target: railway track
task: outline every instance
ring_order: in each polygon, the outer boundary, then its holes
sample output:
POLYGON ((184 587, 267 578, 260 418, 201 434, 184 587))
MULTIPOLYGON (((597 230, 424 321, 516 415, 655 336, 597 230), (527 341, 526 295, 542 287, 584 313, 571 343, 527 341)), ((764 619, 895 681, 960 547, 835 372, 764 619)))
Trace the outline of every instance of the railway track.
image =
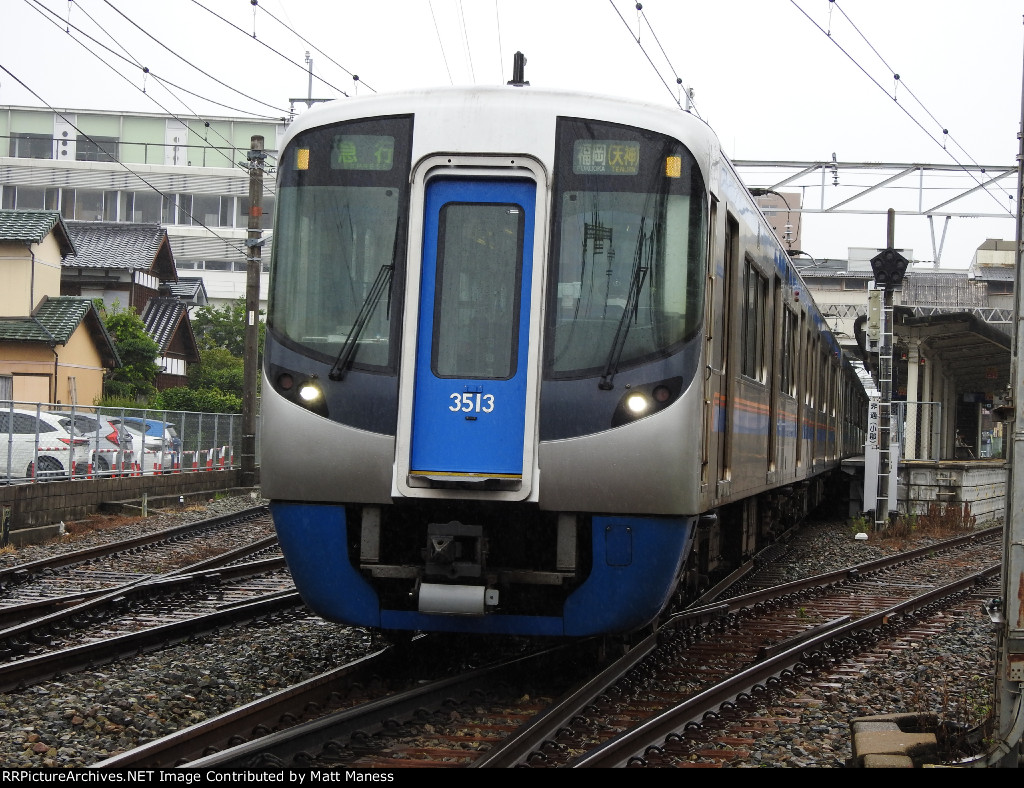
POLYGON ((247 511, 8 569, 2 575, 7 582, 0 606, 0 690, 8 691, 44 681, 62 673, 160 647, 234 623, 303 609, 273 535, 265 536, 270 517, 263 507, 247 511), (127 565, 143 569, 162 568, 165 572, 125 571, 127 565))
MULTIPOLYGON (((680 613, 617 661, 597 671, 597 644, 586 643, 506 661, 460 675, 450 676, 337 709, 295 712, 296 697, 265 698, 243 715, 233 713, 116 757, 97 766, 186 764, 191 767, 264 768, 294 767, 319 768, 629 766, 655 765, 653 756, 676 750, 676 763, 693 755, 678 756, 679 741, 699 741, 709 735, 706 721, 766 702, 789 679, 832 668, 840 660, 899 633, 898 625, 913 626, 944 606, 954 605, 999 574, 999 528, 971 536, 767 590, 753 592, 680 613)), ((425 664, 409 651, 396 661, 398 665, 425 664)))
POLYGON ((193 570, 205 560, 218 558, 239 547, 246 548, 258 539, 271 540, 268 545, 275 544, 273 524, 267 506, 258 506, 239 512, 173 527, 154 533, 49 557, 0 569, 0 616, 6 608, 29 602, 112 588, 156 575, 193 570))

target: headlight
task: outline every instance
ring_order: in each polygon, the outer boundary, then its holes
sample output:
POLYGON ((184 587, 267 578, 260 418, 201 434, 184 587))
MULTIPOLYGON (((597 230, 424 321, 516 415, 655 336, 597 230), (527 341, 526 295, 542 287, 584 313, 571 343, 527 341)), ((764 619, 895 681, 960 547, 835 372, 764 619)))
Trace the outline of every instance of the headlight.
POLYGON ((627 408, 632 414, 641 415, 647 411, 650 406, 650 402, 643 394, 633 393, 628 396, 625 403, 627 408))
POLYGON ((312 381, 308 381, 300 386, 298 390, 298 396, 304 403, 311 404, 323 398, 322 391, 316 383, 312 381))
POLYGON ((616 427, 654 414, 672 404, 681 395, 683 379, 679 376, 649 383, 630 384, 619 400, 612 417, 611 427, 616 427))

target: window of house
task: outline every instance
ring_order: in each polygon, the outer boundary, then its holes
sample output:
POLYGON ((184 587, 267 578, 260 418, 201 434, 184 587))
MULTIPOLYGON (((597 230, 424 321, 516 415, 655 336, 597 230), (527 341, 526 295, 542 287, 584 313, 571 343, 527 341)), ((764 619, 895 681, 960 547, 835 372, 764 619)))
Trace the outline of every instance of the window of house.
POLYGON ((76 161, 91 161, 114 162, 118 161, 118 138, 112 137, 78 135, 76 139, 76 161))
POLYGON ((193 198, 191 223, 211 228, 219 226, 221 216, 220 195, 194 194, 193 198))
POLYGON ((47 189, 37 187, 8 185, 4 187, 3 203, 2 207, 6 209, 39 210, 56 210, 59 205, 59 190, 51 188, 47 189))
POLYGON ((74 202, 74 218, 78 220, 91 221, 112 221, 116 219, 117 192, 107 192, 96 190, 77 189, 75 193, 74 202))
POLYGON ((220 211, 219 226, 224 227, 234 227, 235 196, 231 195, 222 195, 220 198, 220 211))
POLYGON ((128 192, 121 195, 124 201, 122 213, 123 220, 135 223, 161 223, 161 213, 162 199, 161 195, 155 192, 128 192))
POLYGON ((76 202, 76 189, 64 188, 60 190, 60 209, 62 217, 67 220, 71 220, 75 218, 76 202))
POLYGON ((12 133, 10 140, 10 156, 18 158, 53 159, 53 138, 48 134, 12 133))
POLYGON ((171 194, 162 195, 161 208, 161 215, 160 222, 167 225, 173 225, 178 223, 178 200, 181 195, 171 194))
POLYGON ((276 200, 274 196, 264 194, 262 201, 262 208, 261 229, 272 229, 273 225, 276 200))

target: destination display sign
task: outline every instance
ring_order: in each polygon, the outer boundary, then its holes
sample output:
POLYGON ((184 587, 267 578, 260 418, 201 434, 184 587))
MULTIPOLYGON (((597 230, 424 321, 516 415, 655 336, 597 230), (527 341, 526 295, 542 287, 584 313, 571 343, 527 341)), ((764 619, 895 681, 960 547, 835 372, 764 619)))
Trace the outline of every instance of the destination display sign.
POLYGON ((576 140, 573 149, 573 174, 622 175, 635 175, 639 173, 640 159, 640 143, 632 141, 604 140, 576 140))
POLYGON ((331 153, 331 169, 352 170, 390 171, 393 165, 395 138, 389 135, 338 134, 334 137, 331 153))

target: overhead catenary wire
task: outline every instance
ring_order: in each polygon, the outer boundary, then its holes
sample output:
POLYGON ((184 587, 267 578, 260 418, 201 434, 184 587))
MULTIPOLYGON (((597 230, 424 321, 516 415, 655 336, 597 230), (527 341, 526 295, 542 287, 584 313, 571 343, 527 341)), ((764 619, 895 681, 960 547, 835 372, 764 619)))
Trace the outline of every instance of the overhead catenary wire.
POLYGON ((438 24, 436 15, 433 4, 433 0, 429 0, 428 4, 430 9, 431 15, 434 25, 436 35, 444 64, 449 78, 449 82, 454 85, 454 81, 448 61, 443 41, 438 24))
MULTIPOLYGON (((815 20, 794 0, 790 0, 791 4, 802 14, 868 78, 874 84, 888 96, 913 123, 944 151, 949 158, 980 186, 985 186, 948 148, 933 136, 920 120, 913 115, 910 111, 882 86, 876 78, 870 74, 866 68, 838 42, 831 28, 827 31, 815 20)), ((991 192, 985 187, 984 192, 1000 205, 1003 211, 1010 215, 1014 213, 991 192)), ((835 3, 830 0, 830 7, 835 3)))
POLYGON ((459 0, 457 5, 462 36, 471 78, 471 82, 475 84, 476 81, 471 48, 470 48, 468 32, 466 24, 462 0, 459 0))
MULTIPOLYGON (((169 85, 182 92, 237 113, 248 115, 262 119, 276 119, 268 116, 230 106, 198 94, 155 74, 152 70, 140 63, 136 58, 123 55, 100 41, 81 28, 62 20, 39 0, 25 0, 26 4, 30 6, 51 23, 58 27, 64 27, 72 29, 115 57, 140 70, 144 78, 150 77, 164 84, 169 85)), ((139 87, 77 39, 72 39, 105 65, 134 87, 139 87)), ((170 114, 174 114, 165 108, 160 107, 170 114)))
POLYGON ((105 4, 147 37, 168 52, 204 76, 216 83, 247 99, 256 103, 275 110, 280 109, 237 89, 197 66, 193 60, 185 57, 170 47, 128 16, 109 0, 104 0, 105 4))
MULTIPOLYGON (((615 4, 614 0, 609 0, 609 2, 629 32, 631 37, 640 49, 643 54, 668 92, 672 95, 673 101, 681 108, 683 108, 683 104, 664 78, 647 51, 641 42, 638 34, 634 35, 633 31, 628 22, 615 4)), ((635 3, 638 12, 642 12, 642 3, 635 3)), ((701 117, 694 106, 693 111, 698 117, 701 117)), ((677 84, 682 84, 680 80, 677 84)))
MULTIPOLYGON (((906 84, 906 80, 892 68, 882 55, 863 33, 837 2, 833 2, 829 5, 834 5, 839 12, 849 23, 866 44, 893 76, 894 84, 892 99, 896 100, 896 85, 902 85, 905 92, 907 92, 936 125, 942 130, 943 138, 947 139, 959 149, 975 166, 979 166, 977 161, 959 143, 949 132, 948 128, 938 120, 935 116, 906 84)), ((1004 188, 1004 193, 1009 194, 1004 188)))
POLYGON ((264 13, 284 28, 294 35, 314 51, 321 55, 338 68, 346 73, 364 87, 372 92, 377 93, 376 89, 369 85, 360 77, 336 61, 328 54, 311 42, 297 31, 291 26, 275 16, 263 6, 254 0, 253 4, 254 8, 254 14, 256 9, 264 13))
MULTIPOLYGON (((68 20, 65 24, 65 30, 69 36, 72 28, 79 34, 116 57, 140 69, 145 77, 150 76, 178 101, 187 107, 180 97, 174 95, 168 85, 189 95, 208 101, 210 100, 157 76, 130 54, 122 55, 116 52, 68 20)), ((200 132, 195 129, 177 113, 165 106, 149 92, 137 84, 87 46, 80 40, 72 36, 73 40, 106 67, 131 86, 142 93, 165 113, 182 123, 193 133, 205 141, 209 142, 205 132, 200 132)), ((52 24, 60 26, 54 18, 54 12, 44 6, 37 0, 24 0, 27 4, 39 13, 52 24), (52 16, 46 16, 43 11, 52 16)), ((224 137, 205 119, 193 112, 194 116, 204 123, 204 129, 210 129, 233 149, 231 141, 224 137)), ((238 166, 236 162, 232 162, 232 166, 238 166)), ((255 116, 262 118, 266 116, 255 116)))
MULTIPOLYGON (((7 74, 23 88, 83 137, 99 147, 98 143, 76 125, 66 114, 61 112, 51 105, 15 74, 0 63, 0 69, 7 74)), ((133 169, 118 158, 107 153, 111 160, 123 168, 136 178, 162 197, 168 198, 173 196, 162 191, 142 175, 133 169)), ((226 238, 189 213, 190 217, 196 225, 200 226, 209 231, 216 238, 235 248, 241 255, 246 256, 248 253, 244 246, 239 246, 236 239, 226 238)))
POLYGON ((495 9, 496 33, 498 48, 499 68, 499 72, 501 75, 501 82, 505 83, 504 68, 504 59, 502 43, 501 28, 501 22, 498 4, 499 0, 495 0, 495 9))
MULTIPOLYGON (((290 64, 302 70, 304 74, 308 73, 305 64, 293 60, 253 34, 251 35, 238 26, 198 0, 191 0, 191 2, 236 31, 256 42, 290 64)), ((327 81, 321 76, 313 74, 315 78, 329 88, 348 98, 350 96, 347 92, 327 81)))

